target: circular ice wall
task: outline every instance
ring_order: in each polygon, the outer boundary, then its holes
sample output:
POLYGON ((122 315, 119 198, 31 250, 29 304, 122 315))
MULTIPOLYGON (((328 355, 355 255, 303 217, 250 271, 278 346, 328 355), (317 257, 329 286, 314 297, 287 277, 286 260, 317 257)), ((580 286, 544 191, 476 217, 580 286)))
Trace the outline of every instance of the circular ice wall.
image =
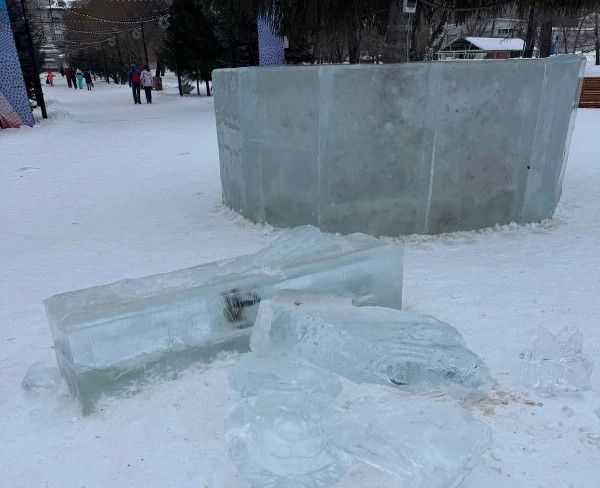
POLYGON ((538 221, 552 216, 561 194, 563 176, 579 93, 584 61, 581 56, 571 55, 538 60, 462 61, 380 65, 344 65, 227 69, 214 71, 215 105, 224 203, 251 220, 286 227, 312 223, 327 231, 344 233, 363 232, 374 235, 426 234, 482 228, 496 224, 538 221))

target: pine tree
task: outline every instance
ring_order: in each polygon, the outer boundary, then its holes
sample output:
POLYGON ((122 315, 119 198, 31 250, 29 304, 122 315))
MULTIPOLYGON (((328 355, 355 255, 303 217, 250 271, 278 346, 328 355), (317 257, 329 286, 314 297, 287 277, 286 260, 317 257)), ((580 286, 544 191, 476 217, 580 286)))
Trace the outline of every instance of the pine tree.
POLYGON ((215 34, 215 16, 205 12, 202 6, 194 0, 174 0, 171 11, 171 21, 168 29, 164 47, 165 65, 171 69, 179 69, 186 77, 205 81, 207 94, 210 96, 210 89, 211 71, 224 65, 225 49, 215 34))

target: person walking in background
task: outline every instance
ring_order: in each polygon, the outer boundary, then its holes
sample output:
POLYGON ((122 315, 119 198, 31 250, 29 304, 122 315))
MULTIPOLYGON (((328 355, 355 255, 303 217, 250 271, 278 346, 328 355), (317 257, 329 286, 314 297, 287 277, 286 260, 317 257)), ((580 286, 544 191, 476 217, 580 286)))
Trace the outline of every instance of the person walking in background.
POLYGON ((78 88, 82 90, 83 88, 83 84, 84 78, 83 74, 79 71, 78 70, 76 76, 77 84, 78 88))
POLYGON ((141 104, 141 96, 140 85, 141 79, 139 70, 133 64, 130 69, 129 78, 129 85, 131 86, 134 100, 134 104, 141 104))
POLYGON ((142 73, 141 74, 141 83, 143 87, 145 92, 146 102, 148 103, 152 103, 152 91, 153 77, 151 73, 148 65, 145 65, 142 73))
POLYGON ((70 68, 65 68, 64 71, 64 75, 66 78, 68 86, 68 88, 71 88, 71 72, 70 68))
POLYGON ((70 69, 70 73, 71 81, 72 84, 74 89, 76 90, 77 88, 76 73, 74 69, 70 69))
POLYGON ((93 82, 92 77, 89 71, 90 70, 86 70, 84 74, 84 78, 86 83, 87 89, 89 91, 91 91, 93 86, 93 82))
POLYGON ((49 69, 47 73, 47 81, 50 86, 53 86, 53 83, 54 75, 50 69, 49 69))

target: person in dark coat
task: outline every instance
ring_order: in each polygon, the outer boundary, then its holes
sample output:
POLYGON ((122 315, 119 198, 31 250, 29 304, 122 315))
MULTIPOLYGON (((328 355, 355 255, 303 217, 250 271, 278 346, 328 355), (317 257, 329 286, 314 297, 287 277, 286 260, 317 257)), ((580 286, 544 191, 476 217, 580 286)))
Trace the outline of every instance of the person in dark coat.
POLYGON ((84 74, 84 78, 86 83, 87 89, 89 91, 91 91, 93 86, 93 82, 92 77, 89 71, 90 70, 86 70, 84 74))
POLYGON ((65 68, 64 71, 64 75, 66 78, 68 86, 68 88, 70 88, 72 87, 71 78, 71 72, 70 68, 65 68))

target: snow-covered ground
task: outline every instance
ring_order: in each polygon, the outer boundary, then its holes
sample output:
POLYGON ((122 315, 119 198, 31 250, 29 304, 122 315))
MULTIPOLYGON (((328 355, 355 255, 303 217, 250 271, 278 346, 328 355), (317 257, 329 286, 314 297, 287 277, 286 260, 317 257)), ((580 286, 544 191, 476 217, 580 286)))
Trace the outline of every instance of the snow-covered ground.
MULTIPOLYGON (((22 391, 20 382, 29 365, 39 360, 55 366, 51 337, 41 300, 58 292, 181 268, 256 251, 273 240, 279 231, 243 220, 221 205, 217 147, 212 100, 205 97, 156 94, 153 105, 134 106, 129 89, 99 82, 94 92, 68 90, 59 77, 57 87, 45 87, 50 118, 32 129, 0 130, 0 486, 10 488, 204 487, 246 488, 223 451, 222 425, 227 410, 236 395, 226 384, 230 358, 184 372, 176 381, 158 382, 127 398, 101 400, 97 413, 82 418, 64 385, 48 394, 22 391)), ((600 144, 600 110, 579 110, 562 202, 554 220, 541 225, 511 226, 491 230, 406 239, 404 301, 406 308, 435 316, 459 328, 469 346, 488 363, 498 384, 491 399, 472 408, 493 430, 494 445, 463 485, 467 488, 598 488, 600 481, 600 414, 600 369, 593 372, 593 391, 545 399, 524 387, 520 352, 531 338, 530 329, 542 324, 554 331, 569 324, 584 332, 586 352, 600 365, 600 144)), ((359 473, 344 481, 343 487, 376 487, 359 473)))

